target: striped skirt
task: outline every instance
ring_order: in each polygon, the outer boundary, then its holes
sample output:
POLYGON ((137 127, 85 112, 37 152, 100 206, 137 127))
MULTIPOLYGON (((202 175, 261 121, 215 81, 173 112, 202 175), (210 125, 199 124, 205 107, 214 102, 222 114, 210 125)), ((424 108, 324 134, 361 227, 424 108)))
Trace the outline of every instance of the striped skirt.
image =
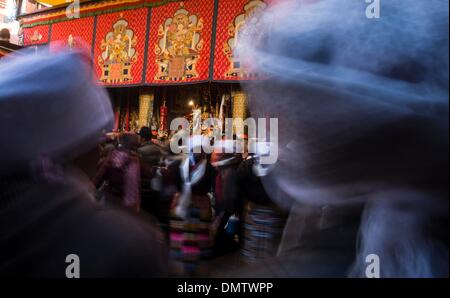
POLYGON ((286 220, 286 214, 274 206, 265 206, 249 202, 246 206, 244 214, 244 222, 241 243, 241 254, 242 260, 246 263, 255 263, 262 259, 275 256, 281 239, 286 220))
POLYGON ((212 256, 212 248, 211 225, 212 215, 210 199, 206 196, 193 195, 191 204, 189 208, 187 219, 181 219, 175 215, 174 210, 178 203, 179 194, 176 194, 172 203, 169 233, 170 243, 170 272, 175 276, 184 276, 188 277, 205 276, 208 274, 208 262, 212 256))

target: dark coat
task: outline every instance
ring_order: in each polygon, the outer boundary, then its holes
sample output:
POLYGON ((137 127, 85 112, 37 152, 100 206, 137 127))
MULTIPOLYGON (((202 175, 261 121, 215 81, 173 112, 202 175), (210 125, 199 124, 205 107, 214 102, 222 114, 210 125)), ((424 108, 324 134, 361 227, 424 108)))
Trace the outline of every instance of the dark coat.
POLYGON ((87 191, 89 181, 80 177, 70 176, 61 183, 54 183, 35 181, 29 177, 0 179, 0 277, 38 277, 65 278, 66 262, 66 255, 77 254, 80 260, 80 278, 103 277, 160 277, 166 274, 166 255, 162 238, 158 230, 146 220, 124 210, 112 209, 101 209, 93 198, 93 194, 87 191))

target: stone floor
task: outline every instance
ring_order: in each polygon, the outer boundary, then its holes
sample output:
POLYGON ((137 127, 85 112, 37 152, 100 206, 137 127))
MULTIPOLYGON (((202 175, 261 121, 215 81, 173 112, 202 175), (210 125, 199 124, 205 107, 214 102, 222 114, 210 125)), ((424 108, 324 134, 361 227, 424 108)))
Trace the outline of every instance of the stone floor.
POLYGON ((262 260, 256 264, 247 264, 243 262, 238 251, 224 255, 213 260, 210 265, 210 277, 217 278, 263 278, 274 277, 278 278, 289 277, 327 277, 331 278, 336 277, 346 277, 349 269, 355 257, 353 251, 345 252, 341 250, 322 250, 296 251, 294 250, 281 256, 274 258, 262 260))

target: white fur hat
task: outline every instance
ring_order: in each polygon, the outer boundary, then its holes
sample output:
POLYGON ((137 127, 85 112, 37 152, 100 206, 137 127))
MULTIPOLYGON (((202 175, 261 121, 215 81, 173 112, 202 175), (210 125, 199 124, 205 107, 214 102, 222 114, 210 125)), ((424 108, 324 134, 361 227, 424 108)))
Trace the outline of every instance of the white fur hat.
MULTIPOLYGON (((268 80, 243 84, 245 89, 254 100, 248 102, 251 115, 265 115, 269 110, 271 117, 278 117, 278 141, 280 153, 273 179, 300 201, 324 203, 349 197, 345 192, 358 183, 364 187, 374 181, 403 184, 414 174, 424 180, 436 174, 427 175, 423 169, 434 165, 445 164, 448 154, 442 154, 448 146, 448 70, 449 66, 448 43, 448 0, 410 1, 381 1, 381 18, 367 19, 366 10, 369 6, 365 1, 343 0, 321 1, 287 1, 270 7, 262 14, 260 23, 245 27, 237 48, 242 65, 251 65, 250 70, 265 73, 269 76, 268 80), (412 171, 410 165, 420 170, 412 171), (314 195, 306 190, 314 190, 314 195)), ((269 192, 278 188, 267 186, 269 192)))
POLYGON ((16 57, 12 57, 2 62, 0 76, 0 172, 9 172, 18 167, 26 166, 43 156, 56 159, 68 159, 78 156, 98 144, 102 135, 113 127, 113 114, 110 101, 104 89, 95 84, 89 59, 83 53, 75 51, 51 53, 42 47, 38 53, 28 53, 16 57))

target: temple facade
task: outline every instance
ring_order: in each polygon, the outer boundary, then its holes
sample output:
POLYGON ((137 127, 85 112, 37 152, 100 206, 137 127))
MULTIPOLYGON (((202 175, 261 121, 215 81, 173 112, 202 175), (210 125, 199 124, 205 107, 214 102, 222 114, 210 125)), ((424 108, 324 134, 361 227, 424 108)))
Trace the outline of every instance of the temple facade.
MULTIPOLYGON (((245 24, 251 23, 256 29, 262 12, 274 5, 275 0, 187 0, 183 1, 167 0, 107 0, 103 1, 83 1, 77 6, 72 3, 47 8, 19 16, 24 46, 38 49, 47 44, 51 50, 63 47, 82 49, 92 56, 94 62, 93 72, 99 83, 109 89, 116 114, 116 130, 135 130, 142 126, 157 127, 160 132, 159 127, 177 116, 191 117, 194 107, 201 109, 202 118, 209 117, 219 117, 219 111, 222 110, 221 117, 247 117, 248 98, 237 83, 244 81, 265 79, 265 75, 251 72, 239 58, 235 50, 244 31, 245 24)), ((255 37, 259 33, 254 29, 255 37)))

